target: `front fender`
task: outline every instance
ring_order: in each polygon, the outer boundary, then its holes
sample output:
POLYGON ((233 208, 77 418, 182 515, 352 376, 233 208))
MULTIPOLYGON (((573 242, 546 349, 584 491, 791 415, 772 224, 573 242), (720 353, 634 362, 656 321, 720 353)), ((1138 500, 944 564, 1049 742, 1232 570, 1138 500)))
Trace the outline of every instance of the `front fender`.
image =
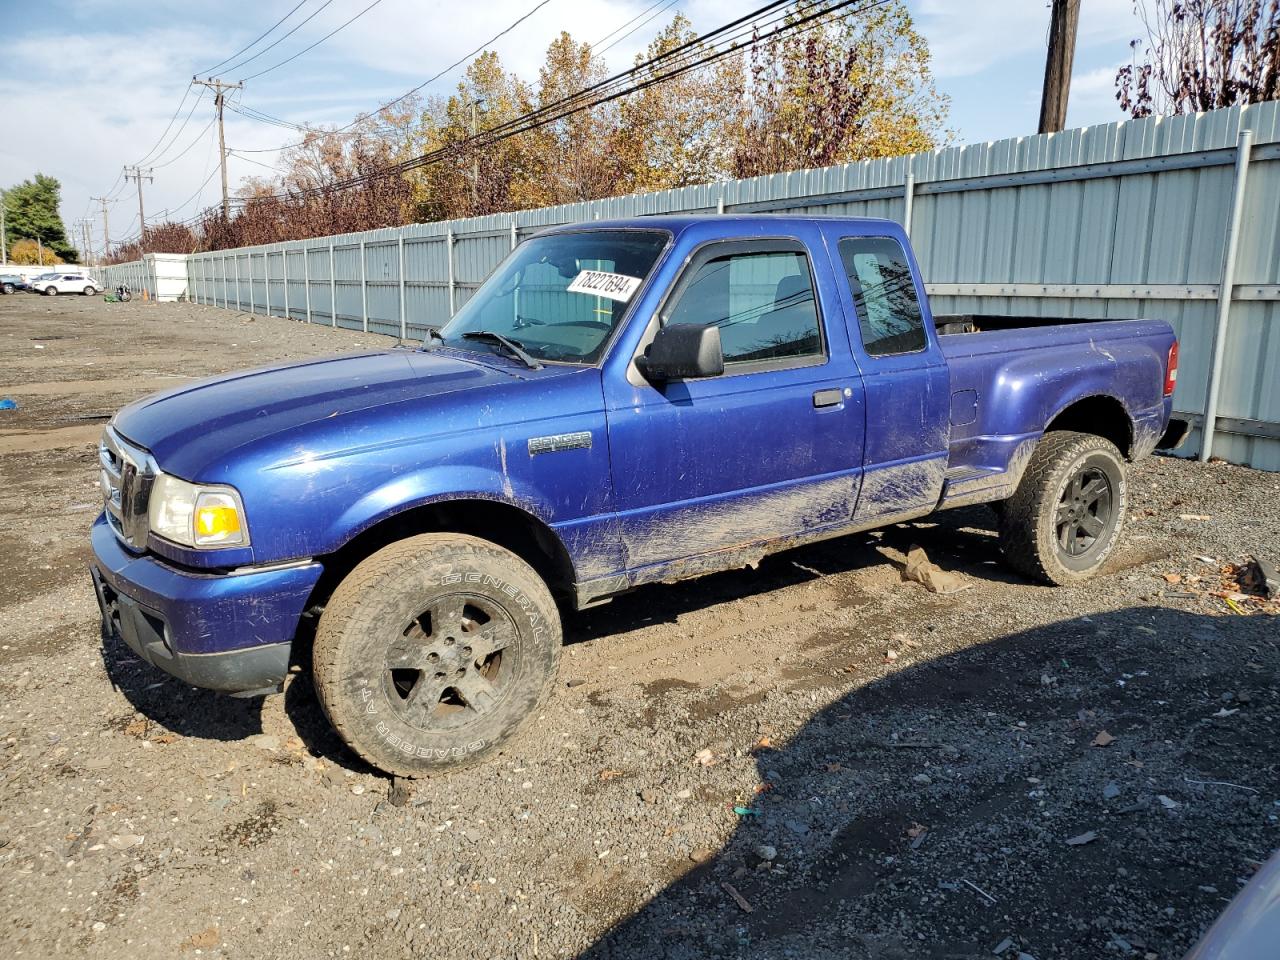
POLYGON ((550 528, 552 513, 551 505, 531 486, 517 478, 481 467, 431 466, 399 476, 363 495, 332 521, 321 535, 323 547, 317 553, 330 553, 377 524, 396 515, 436 503, 464 500, 484 500, 515 507, 550 528))

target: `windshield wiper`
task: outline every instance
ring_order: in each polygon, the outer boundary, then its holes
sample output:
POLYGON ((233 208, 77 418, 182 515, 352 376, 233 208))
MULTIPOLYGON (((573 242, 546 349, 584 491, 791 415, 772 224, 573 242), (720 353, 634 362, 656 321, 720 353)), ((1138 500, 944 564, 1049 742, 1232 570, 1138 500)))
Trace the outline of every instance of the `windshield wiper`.
POLYGON ((531 369, 538 370, 544 366, 526 352, 520 344, 502 334, 492 331, 481 330, 462 333, 462 338, 495 343, 505 348, 514 356, 531 369))

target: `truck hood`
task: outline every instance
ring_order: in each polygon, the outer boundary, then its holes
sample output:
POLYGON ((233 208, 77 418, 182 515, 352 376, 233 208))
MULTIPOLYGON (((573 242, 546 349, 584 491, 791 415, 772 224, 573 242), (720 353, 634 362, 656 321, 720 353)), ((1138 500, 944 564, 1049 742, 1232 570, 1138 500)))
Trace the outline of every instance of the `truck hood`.
POLYGON ((310 360, 240 372, 188 384, 141 399, 119 411, 112 425, 126 439, 151 452, 162 469, 190 480, 201 479, 194 474, 241 446, 327 418, 337 418, 363 410, 509 382, 513 374, 445 352, 424 353, 398 350, 310 360))

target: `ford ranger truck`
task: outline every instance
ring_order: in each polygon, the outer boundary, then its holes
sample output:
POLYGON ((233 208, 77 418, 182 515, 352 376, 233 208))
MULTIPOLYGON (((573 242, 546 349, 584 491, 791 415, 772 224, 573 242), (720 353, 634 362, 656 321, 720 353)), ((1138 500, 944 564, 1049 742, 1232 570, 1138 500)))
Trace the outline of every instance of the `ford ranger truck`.
POLYGON ((248 696, 279 689, 292 661, 310 662, 319 702, 338 733, 360 757, 389 773, 414 777, 476 761, 494 752, 550 696, 562 640, 560 608, 584 608, 640 586, 749 566, 775 551, 978 503, 995 506, 1003 555, 1014 570, 1047 584, 1076 585, 1100 570, 1120 539, 1127 508, 1126 464, 1184 436, 1186 424, 1170 423, 1178 344, 1169 323, 973 316, 934 319, 906 235, 884 220, 761 216, 640 217, 548 229, 519 245, 450 321, 415 349, 391 349, 285 364, 184 385, 122 408, 107 426, 99 448, 105 509, 92 528, 92 576, 108 633, 149 663, 190 684, 248 696))

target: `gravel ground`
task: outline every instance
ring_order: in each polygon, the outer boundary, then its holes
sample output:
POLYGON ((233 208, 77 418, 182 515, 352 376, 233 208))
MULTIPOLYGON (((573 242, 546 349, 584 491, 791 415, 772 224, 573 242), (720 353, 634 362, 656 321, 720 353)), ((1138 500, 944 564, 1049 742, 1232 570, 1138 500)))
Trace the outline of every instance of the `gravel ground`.
POLYGON ((991 957, 1179 957, 1280 841, 1280 773, 1274 739, 1280 706, 1278 605, 1216 597, 1226 567, 1257 554, 1280 562, 1280 475, 1155 457, 1132 469, 1132 524, 1105 577, 1075 591, 1034 586, 1003 571, 984 508, 773 556, 758 569, 641 591, 584 614, 567 614, 562 690, 513 747, 477 769, 408 786, 362 766, 328 731, 303 674, 279 697, 241 702, 190 689, 102 642, 86 567, 88 528, 97 510, 93 445, 105 416, 126 401, 189 376, 388 341, 201 306, 0 297, 1 392, 21 405, 0 415, 0 613, 0 905, 0 945, 8 956, 428 957, 991 957), (914 542, 972 587, 948 598, 903 580, 894 560, 914 542))

